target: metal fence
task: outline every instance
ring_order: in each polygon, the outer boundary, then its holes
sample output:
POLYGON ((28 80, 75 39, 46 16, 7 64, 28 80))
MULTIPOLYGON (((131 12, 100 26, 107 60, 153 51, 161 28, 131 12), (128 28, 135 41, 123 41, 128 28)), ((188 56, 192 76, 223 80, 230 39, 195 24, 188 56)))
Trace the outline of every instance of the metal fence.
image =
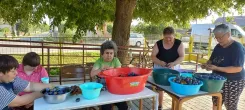
MULTIPOLYGON (((24 55, 29 52, 35 52, 39 54, 41 58, 41 63, 44 67, 46 65, 48 72, 50 67, 59 66, 70 64, 80 64, 84 65, 87 63, 93 62, 97 60, 100 56, 100 45, 96 44, 87 44, 81 43, 77 44, 69 43, 49 42, 32 41, 12 40, 0 39, 0 54, 5 54, 12 55, 20 62, 21 62, 24 55)), ((135 56, 139 57, 144 54, 143 53, 147 51, 149 52, 151 50, 140 47, 128 47, 130 48, 123 47, 119 47, 119 51, 128 51, 129 54, 132 54, 125 57, 131 57, 135 56)), ((129 59, 133 59, 131 58, 126 58, 129 59)))

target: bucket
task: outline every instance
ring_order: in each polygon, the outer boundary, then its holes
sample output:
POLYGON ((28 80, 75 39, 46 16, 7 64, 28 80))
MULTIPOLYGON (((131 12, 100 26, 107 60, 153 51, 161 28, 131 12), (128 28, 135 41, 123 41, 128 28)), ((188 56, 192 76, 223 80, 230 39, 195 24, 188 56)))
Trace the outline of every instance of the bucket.
POLYGON ((107 70, 104 71, 100 73, 100 76, 105 78, 107 88, 110 93, 114 94, 118 94, 122 95, 127 94, 132 94, 140 92, 145 88, 146 81, 148 80, 148 76, 150 75, 152 71, 151 69, 141 68, 132 68, 127 67, 123 68, 118 68, 107 70), (137 75, 135 76, 128 76, 129 73, 133 73, 137 75), (124 76, 125 77, 120 77, 120 76, 124 76))
POLYGON ((85 83, 80 85, 81 91, 82 89, 82 94, 84 98, 89 100, 94 99, 98 97, 99 97, 101 89, 103 86, 102 84, 94 82, 87 82, 85 83))

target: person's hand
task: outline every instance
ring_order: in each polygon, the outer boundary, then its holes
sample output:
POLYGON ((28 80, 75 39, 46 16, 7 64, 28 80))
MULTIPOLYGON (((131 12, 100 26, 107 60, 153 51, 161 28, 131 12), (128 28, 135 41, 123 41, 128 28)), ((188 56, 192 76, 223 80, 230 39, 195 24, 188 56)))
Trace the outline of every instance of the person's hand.
POLYGON ((136 67, 134 65, 130 64, 129 63, 128 67, 136 67))
POLYGON ((163 61, 161 61, 161 65, 162 67, 166 67, 167 63, 163 61))
POLYGON ((167 64, 168 69, 169 68, 173 68, 175 65, 175 63, 173 62, 171 62, 167 64))
POLYGON ((26 107, 24 108, 31 108, 29 107, 33 106, 34 103, 33 102, 24 106, 26 107))
POLYGON ((205 63, 206 64, 202 64, 201 67, 202 69, 206 69, 207 68, 207 64, 205 63))
POLYGON ((209 72, 211 70, 217 70, 217 66, 210 64, 209 65, 208 64, 206 68, 209 72))
POLYGON ((47 88, 52 89, 56 87, 55 85, 51 84, 44 84, 48 87, 42 89, 40 92, 43 94, 46 92, 47 88))

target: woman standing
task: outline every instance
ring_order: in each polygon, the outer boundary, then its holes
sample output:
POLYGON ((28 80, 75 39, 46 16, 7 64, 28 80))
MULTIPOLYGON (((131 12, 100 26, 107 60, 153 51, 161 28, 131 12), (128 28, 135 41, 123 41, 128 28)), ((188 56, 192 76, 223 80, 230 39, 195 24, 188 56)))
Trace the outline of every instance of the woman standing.
MULTIPOLYGON (((174 30, 172 27, 168 27, 163 30, 163 39, 156 42, 156 43, 153 48, 152 55, 152 59, 154 64, 154 68, 168 68, 177 69, 179 68, 179 64, 184 60, 184 53, 185 55, 184 47, 183 43, 179 40, 174 38, 174 34, 175 34, 174 30)), ((162 109, 163 95, 163 91, 160 91, 159 94, 159 108, 160 110, 162 109)))
MULTIPOLYGON (((214 49, 212 54, 208 62, 207 63, 202 65, 203 70, 204 69, 210 70, 214 71, 212 72, 218 74, 227 78, 227 80, 224 84, 223 88, 221 89, 223 90, 222 95, 222 101, 224 104, 227 110, 237 110, 237 106, 238 104, 239 98, 243 90, 245 84, 244 75, 244 66, 243 68, 244 62, 244 47, 239 43, 235 41, 231 38, 231 32, 230 27, 224 24, 223 24, 216 26, 213 32, 218 43, 214 49)), ((217 108, 217 97, 213 97, 213 109, 216 110, 217 108)))

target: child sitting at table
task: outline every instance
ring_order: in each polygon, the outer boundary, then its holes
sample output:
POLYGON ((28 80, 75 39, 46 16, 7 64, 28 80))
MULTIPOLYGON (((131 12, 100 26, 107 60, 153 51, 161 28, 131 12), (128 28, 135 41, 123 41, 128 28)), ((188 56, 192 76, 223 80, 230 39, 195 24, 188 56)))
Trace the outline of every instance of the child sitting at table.
MULTIPOLYGON (((115 57, 117 52, 117 45, 112 41, 106 41, 101 45, 101 49, 100 50, 101 56, 95 63, 90 74, 92 78, 93 77, 96 77, 98 82, 102 83, 106 87, 104 78, 100 78, 98 75, 101 71, 113 68, 120 68, 121 66, 121 64, 118 58, 115 57)), ((119 110, 127 110, 128 108, 128 106, 126 102, 121 102, 117 103, 113 103, 118 107, 119 110)), ((110 104, 106 104, 108 105, 102 105, 101 108, 103 110, 110 110, 112 109, 112 105, 110 104)))
MULTIPOLYGON (((18 72, 17 76, 24 80, 32 82, 41 83, 41 78, 46 77, 48 77, 48 74, 44 67, 43 68, 40 64, 40 57, 37 53, 33 52, 28 52, 24 57, 21 65, 20 63, 17 69, 17 73, 18 72)), ((28 105, 15 108, 13 109, 16 110, 29 110, 33 109, 33 103, 28 104, 28 105)), ((25 92, 22 92, 17 95, 21 96, 25 94, 29 94, 25 92)))
POLYGON ((43 96, 40 91, 46 88, 50 88, 53 87, 49 84, 46 84, 30 82, 26 81, 22 79, 17 76, 17 72, 16 70, 18 66, 19 65, 17 60, 13 57, 8 55, 0 55, 0 110, 12 110, 11 107, 16 107, 26 105, 34 101, 34 100, 43 96), (19 96, 18 94, 23 91, 28 92, 32 92, 32 93, 19 96))

